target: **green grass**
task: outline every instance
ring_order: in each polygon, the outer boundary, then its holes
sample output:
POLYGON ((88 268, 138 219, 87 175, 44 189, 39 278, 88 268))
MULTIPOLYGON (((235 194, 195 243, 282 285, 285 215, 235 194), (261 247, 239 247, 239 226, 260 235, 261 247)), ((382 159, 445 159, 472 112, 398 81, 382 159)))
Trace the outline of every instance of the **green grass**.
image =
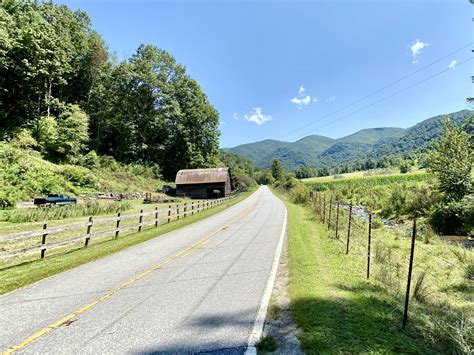
POLYGON ((157 227, 144 230, 140 233, 135 233, 126 235, 115 240, 114 239, 91 245, 87 248, 81 248, 63 253, 48 256, 44 259, 29 261, 19 265, 14 266, 10 266, 0 269, 0 295, 45 278, 117 252, 148 240, 162 236, 164 234, 211 216, 241 201, 250 195, 252 191, 241 193, 241 194, 219 206, 213 208, 166 224, 160 225, 157 227))
MULTIPOLYGON (((453 352, 455 348, 459 353, 473 345, 469 325, 464 328, 455 321, 450 323, 448 318, 453 314, 453 319, 459 315, 462 310, 472 313, 472 289, 469 283, 462 279, 461 273, 451 270, 451 277, 445 265, 440 266, 442 275, 434 278, 444 289, 445 299, 441 299, 439 303, 424 303, 412 300, 409 323, 406 330, 401 330, 401 324, 403 305, 403 293, 386 286, 379 278, 384 273, 391 275, 398 272, 396 283, 403 285, 406 279, 406 270, 393 264, 389 264, 391 270, 383 270, 382 265, 388 266, 383 259, 379 265, 373 262, 373 278, 368 282, 365 277, 366 251, 362 232, 354 234, 350 255, 346 257, 342 240, 335 240, 333 231, 328 232, 326 227, 316 220, 314 211, 308 207, 293 204, 286 196, 280 195, 285 202, 288 210, 288 252, 290 264, 290 275, 289 289, 291 300, 291 307, 296 323, 302 330, 299 341, 307 354, 334 353, 439 353, 453 352), (442 306, 451 292, 455 292, 453 304, 442 306), (451 338, 456 333, 460 333, 455 342, 451 338), (454 290, 457 285, 463 285, 459 290, 454 290)), ((390 241, 392 250, 400 253, 406 248, 407 240, 397 237, 390 241)), ((429 284, 429 292, 438 292, 437 296, 442 294, 437 285, 429 284)), ((415 270, 415 281, 423 267, 415 270)), ((429 266, 436 265, 436 260, 431 260, 429 266)), ((437 251, 439 246, 433 246, 433 252, 437 251)), ((417 264, 427 261, 419 258, 417 264)))
POLYGON ((270 352, 276 351, 278 347, 278 345, 274 337, 270 335, 265 335, 267 336, 264 336, 257 342, 256 347, 259 354, 264 354, 270 352))

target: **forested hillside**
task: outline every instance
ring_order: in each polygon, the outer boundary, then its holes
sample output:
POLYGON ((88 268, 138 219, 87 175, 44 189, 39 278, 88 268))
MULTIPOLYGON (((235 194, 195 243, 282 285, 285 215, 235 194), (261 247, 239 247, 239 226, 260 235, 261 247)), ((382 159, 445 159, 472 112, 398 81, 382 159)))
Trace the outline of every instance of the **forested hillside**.
POLYGON ((17 148, 30 149, 40 152, 43 158, 56 163, 79 164, 87 154, 107 155, 122 163, 138 163, 151 169, 171 181, 178 169, 213 166, 218 164, 219 116, 196 81, 192 79, 170 53, 151 45, 140 45, 133 57, 119 62, 109 51, 101 36, 92 28, 90 19, 86 13, 48 2, 5 0, 0 3, 0 140, 14 142, 17 148))
POLYGON ((449 118, 458 126, 465 122, 473 115, 473 111, 463 110, 450 114, 436 116, 423 121, 414 126, 407 129, 397 128, 381 128, 365 129, 348 136, 337 139, 332 139, 327 137, 312 135, 291 143, 269 140, 242 145, 229 149, 229 151, 239 154, 252 160, 258 167, 269 168, 273 159, 279 159, 286 169, 293 170, 304 167, 312 167, 325 168, 336 167, 344 172, 355 170, 373 168, 377 161, 385 160, 424 152, 428 147, 430 142, 441 135, 444 121, 449 118))

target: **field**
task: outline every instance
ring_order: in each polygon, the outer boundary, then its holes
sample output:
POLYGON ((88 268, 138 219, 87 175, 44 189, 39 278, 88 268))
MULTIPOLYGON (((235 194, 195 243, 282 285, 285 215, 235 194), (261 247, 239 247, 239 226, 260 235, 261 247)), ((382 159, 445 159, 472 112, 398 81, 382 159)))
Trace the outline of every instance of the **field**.
MULTIPOLYGON (((352 175, 342 178, 319 178, 304 181, 305 186, 316 192, 329 192, 334 199, 345 205, 351 204, 362 206, 366 209, 371 210, 380 219, 402 222, 411 218, 414 214, 428 218, 432 209, 440 199, 440 194, 434 189, 435 183, 433 177, 425 172, 420 171, 416 173, 384 175, 352 175)), ((330 198, 328 194, 328 203, 330 198)))
POLYGON ((289 214, 288 243, 290 262, 290 283, 291 309, 297 324, 302 330, 300 340, 304 350, 310 354, 325 353, 469 353, 474 348, 473 329, 474 316, 473 253, 463 248, 449 245, 436 238, 431 238, 420 231, 416 246, 408 327, 401 329, 410 243, 410 230, 396 230, 380 226, 372 231, 371 277, 367 280, 367 222, 355 216, 352 222, 351 241, 348 255, 346 255, 347 211, 340 209, 338 228, 339 238, 335 239, 335 208, 332 212, 332 220, 329 229, 327 223, 329 210, 326 211, 326 225, 320 219, 321 207, 308 202, 305 206, 294 204, 287 195, 281 194, 287 206, 289 214))
POLYGON ((309 184, 313 183, 326 182, 344 179, 344 180, 353 179, 357 179, 369 177, 374 176, 407 176, 415 174, 422 174, 427 171, 424 169, 414 169, 409 173, 405 174, 401 174, 398 168, 379 168, 365 171, 360 171, 349 173, 317 177, 302 179, 303 182, 309 184))

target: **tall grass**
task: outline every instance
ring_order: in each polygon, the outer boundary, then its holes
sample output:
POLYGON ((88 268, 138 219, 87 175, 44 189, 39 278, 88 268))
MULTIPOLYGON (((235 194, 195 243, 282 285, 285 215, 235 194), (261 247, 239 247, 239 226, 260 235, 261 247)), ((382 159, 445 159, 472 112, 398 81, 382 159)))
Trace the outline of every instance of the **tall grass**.
POLYGON ((15 223, 36 222, 40 221, 57 220, 86 216, 91 216, 108 214, 131 210, 132 204, 128 201, 122 201, 120 202, 103 203, 95 202, 88 202, 83 204, 64 206, 46 207, 26 209, 21 209, 6 211, 3 215, 3 219, 8 222, 15 223))

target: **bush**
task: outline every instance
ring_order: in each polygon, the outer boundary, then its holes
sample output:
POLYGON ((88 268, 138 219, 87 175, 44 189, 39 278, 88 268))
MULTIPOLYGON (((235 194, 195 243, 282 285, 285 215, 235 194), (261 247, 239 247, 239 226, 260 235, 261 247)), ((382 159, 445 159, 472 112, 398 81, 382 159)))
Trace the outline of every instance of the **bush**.
POLYGON ((108 170, 114 171, 118 170, 120 168, 120 164, 112 157, 103 155, 105 156, 100 156, 99 161, 100 166, 103 168, 110 169, 108 170))
POLYGON ((474 228, 474 195, 468 195, 460 201, 443 201, 437 205, 435 210, 431 217, 431 223, 437 232, 443 234, 466 235, 472 233, 472 229, 474 228))
POLYGON ((99 168, 100 164, 100 160, 97 154, 94 150, 93 150, 88 153, 80 158, 79 161, 79 165, 80 165, 89 169, 99 168))
POLYGON ((66 180, 70 182, 76 186, 94 189, 98 188, 97 184, 97 180, 93 174, 87 169, 80 167, 69 165, 64 165, 62 170, 62 174, 66 180))
POLYGON ((401 162, 399 166, 400 172, 400 173, 404 174, 410 172, 411 170, 411 163, 405 160, 401 162))
POLYGON ((252 187, 256 187, 257 184, 255 180, 251 177, 244 175, 239 175, 241 176, 236 176, 234 179, 234 187, 237 191, 241 191, 243 192, 247 191, 252 187))

